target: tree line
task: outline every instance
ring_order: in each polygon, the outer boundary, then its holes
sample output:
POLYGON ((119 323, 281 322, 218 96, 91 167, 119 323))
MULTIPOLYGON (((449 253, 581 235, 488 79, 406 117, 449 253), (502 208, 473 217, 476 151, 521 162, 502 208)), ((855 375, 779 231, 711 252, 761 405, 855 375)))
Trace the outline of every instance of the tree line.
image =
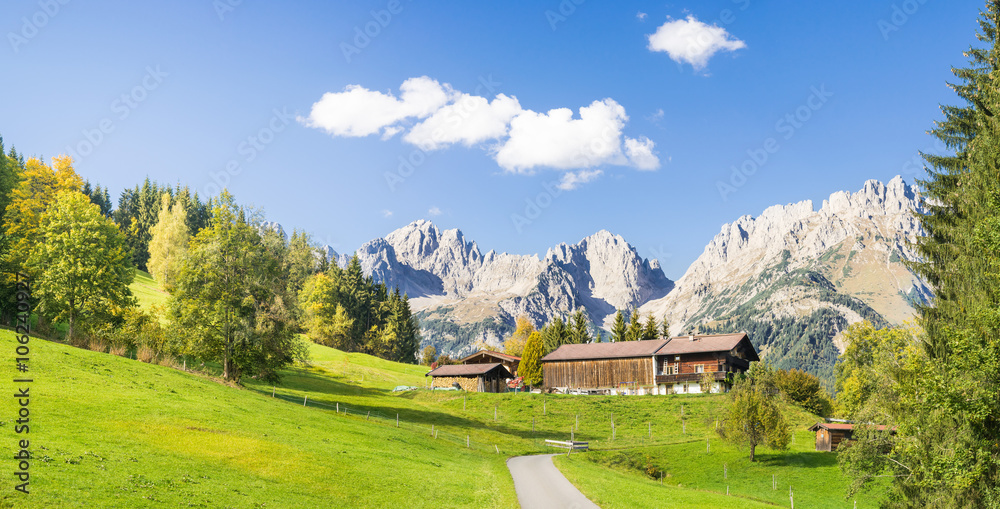
POLYGON ((407 296, 363 276, 356 256, 345 270, 331 264, 306 233, 295 231, 287 240, 284 234, 262 227, 262 212, 238 205, 228 191, 204 201, 186 186, 164 186, 148 180, 122 193, 114 209, 107 188, 82 180, 69 157, 55 156, 48 165, 39 158, 25 158, 14 149, 6 150, 0 137, 0 270, 5 283, 0 290, 0 320, 10 325, 16 312, 13 279, 23 273, 32 281, 33 331, 66 339, 69 343, 149 361, 167 363, 179 356, 218 363, 225 379, 237 382, 244 376, 276 381, 280 369, 306 356, 307 349, 299 334, 308 333, 318 342, 403 362, 415 362, 420 327, 410 311, 407 296), (130 289, 136 269, 147 270, 170 296, 164 309, 142 310, 130 289))
POLYGON ((850 493, 865 490, 888 478, 889 487, 883 507, 944 507, 963 508, 1000 507, 1000 215, 1000 72, 1000 1, 990 0, 981 12, 976 35, 980 45, 966 49, 967 65, 952 69, 957 81, 950 86, 958 97, 958 105, 942 106, 943 117, 930 132, 949 149, 945 154, 923 154, 927 176, 920 182, 928 213, 917 216, 926 234, 916 240, 921 259, 910 266, 931 285, 935 299, 917 308, 920 316, 915 327, 877 328, 868 323, 856 324, 847 333, 848 345, 837 368, 838 398, 846 415, 858 423, 853 444, 839 453, 841 468, 851 480, 850 493))

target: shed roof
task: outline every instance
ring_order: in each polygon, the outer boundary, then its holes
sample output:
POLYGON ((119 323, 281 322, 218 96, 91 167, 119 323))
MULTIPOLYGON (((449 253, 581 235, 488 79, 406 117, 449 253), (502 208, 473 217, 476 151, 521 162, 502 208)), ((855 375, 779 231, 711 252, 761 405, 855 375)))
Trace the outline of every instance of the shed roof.
POLYGON ((562 345, 552 352, 542 358, 542 362, 574 360, 618 358, 648 357, 654 354, 668 342, 667 340, 648 340, 644 341, 628 341, 609 343, 570 344, 562 345))
POLYGON ((487 364, 467 364, 447 365, 441 366, 425 374, 425 376, 451 376, 468 377, 484 375, 498 369, 503 372, 498 374, 510 379, 514 376, 500 363, 489 363, 487 364))
POLYGON ((491 357, 502 359, 508 361, 521 361, 520 357, 518 357, 499 352, 487 350, 481 350, 462 359, 460 362, 464 363, 469 360, 481 355, 491 357))
POLYGON ((678 355, 682 354, 727 351, 731 350, 737 346, 745 339, 749 345, 748 352, 753 354, 748 360, 759 361, 756 351, 750 343, 746 333, 741 332, 732 334, 680 336, 674 337, 656 354, 661 355, 678 355))
MULTIPOLYGON (((848 431, 853 431, 855 425, 848 423, 816 423, 808 429, 811 431, 816 431, 821 428, 829 430, 848 431)), ((878 431, 885 431, 887 427, 886 425, 878 425, 878 431)))

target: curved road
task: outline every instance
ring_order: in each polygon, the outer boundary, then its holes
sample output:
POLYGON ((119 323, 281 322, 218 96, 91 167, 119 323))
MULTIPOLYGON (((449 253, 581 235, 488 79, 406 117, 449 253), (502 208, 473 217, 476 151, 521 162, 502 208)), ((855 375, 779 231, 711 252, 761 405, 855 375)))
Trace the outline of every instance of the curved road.
POLYGON ((554 465, 552 460, 553 454, 540 455, 522 456, 510 458, 507 462, 508 467, 512 475, 518 500, 522 509, 579 508, 600 508, 588 499, 562 475, 554 465))

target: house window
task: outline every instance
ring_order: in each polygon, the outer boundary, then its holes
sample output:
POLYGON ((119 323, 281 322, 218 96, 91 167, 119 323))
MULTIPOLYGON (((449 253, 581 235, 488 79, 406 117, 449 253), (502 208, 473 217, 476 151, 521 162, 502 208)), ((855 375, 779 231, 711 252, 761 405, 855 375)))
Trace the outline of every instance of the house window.
POLYGON ((704 365, 695 365, 695 373, 699 373, 699 374, 704 372, 704 365))

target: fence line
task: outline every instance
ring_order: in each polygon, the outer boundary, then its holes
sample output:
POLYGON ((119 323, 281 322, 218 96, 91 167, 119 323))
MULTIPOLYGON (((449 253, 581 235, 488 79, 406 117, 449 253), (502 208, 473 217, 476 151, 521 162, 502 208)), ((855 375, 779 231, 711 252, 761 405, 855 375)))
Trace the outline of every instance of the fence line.
MULTIPOLYGON (((496 453, 500 452, 497 441, 487 441, 481 442, 471 441, 471 435, 467 434, 461 435, 446 431, 433 424, 424 425, 416 422, 407 421, 396 413, 386 414, 375 408, 361 406, 354 408, 340 402, 331 403, 309 398, 309 394, 297 395, 279 393, 272 387, 272 398, 279 399, 291 403, 334 411, 337 415, 356 416, 359 420, 374 422, 388 426, 426 434, 436 440, 442 440, 469 449, 496 453)), ((614 424, 610 434, 604 439, 590 439, 591 450, 617 450, 640 446, 651 446, 670 445, 692 441, 684 438, 683 434, 678 436, 651 438, 651 423, 646 428, 632 436, 623 437, 619 426, 614 424)), ((539 432, 529 441, 537 452, 546 451, 545 439, 565 438, 557 432, 539 432)), ((489 433, 502 433, 501 431, 491 430, 487 427, 488 416, 483 422, 483 431, 489 433)), ((512 435, 517 436, 528 431, 515 428, 508 428, 512 435)), ((577 427, 575 415, 569 415, 571 429, 577 427)), ((531 418, 531 433, 535 435, 535 417, 531 418)), ((494 406, 495 419, 502 415, 494 406)), ((267 395, 264 390, 253 389, 262 394, 267 395)), ((497 419, 502 427, 504 419, 497 419)))

